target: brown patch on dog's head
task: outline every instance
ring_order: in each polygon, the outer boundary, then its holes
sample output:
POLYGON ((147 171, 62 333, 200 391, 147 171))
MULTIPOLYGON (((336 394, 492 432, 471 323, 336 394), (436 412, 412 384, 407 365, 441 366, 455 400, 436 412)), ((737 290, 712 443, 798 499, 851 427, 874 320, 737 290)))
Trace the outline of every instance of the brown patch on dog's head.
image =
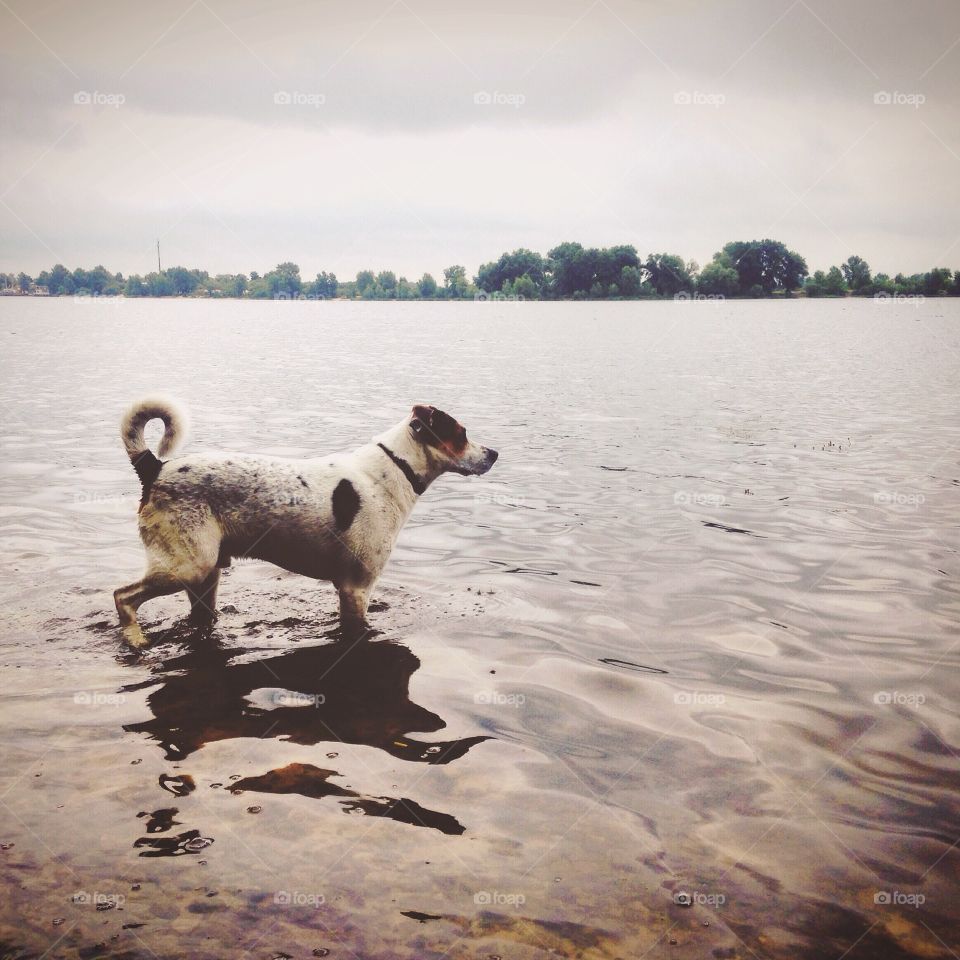
POLYGON ((413 406, 412 413, 411 427, 422 443, 444 450, 452 457, 460 457, 467 445, 466 430, 456 419, 443 411, 429 405, 417 405, 413 406))

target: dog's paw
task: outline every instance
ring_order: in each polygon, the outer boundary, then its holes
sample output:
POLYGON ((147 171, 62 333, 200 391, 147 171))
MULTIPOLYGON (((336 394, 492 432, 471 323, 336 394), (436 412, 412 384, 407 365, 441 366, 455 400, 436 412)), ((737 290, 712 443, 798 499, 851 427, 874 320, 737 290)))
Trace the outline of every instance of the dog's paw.
POLYGON ((148 644, 147 638, 138 624, 131 624, 122 628, 122 632, 125 643, 134 650, 139 650, 145 648, 148 644))

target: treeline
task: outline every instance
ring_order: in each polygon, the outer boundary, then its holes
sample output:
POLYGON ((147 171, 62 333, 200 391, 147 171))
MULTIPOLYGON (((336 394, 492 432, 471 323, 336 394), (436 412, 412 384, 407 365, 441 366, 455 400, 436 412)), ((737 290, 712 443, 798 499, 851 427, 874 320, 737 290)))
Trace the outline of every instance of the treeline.
POLYGON ((902 275, 872 274, 869 265, 859 256, 850 256, 843 264, 809 274, 805 260, 778 240, 730 241, 703 268, 672 253, 653 253, 642 259, 632 245, 588 249, 576 242, 564 242, 544 255, 524 248, 500 255, 499 259, 481 265, 472 281, 461 264, 445 268, 440 283, 428 272, 415 281, 388 271, 361 270, 353 280, 341 281, 332 273, 321 272, 312 280, 302 279, 298 265, 286 261, 267 273, 209 275, 206 271, 176 266, 141 276, 113 274, 101 266, 71 271, 59 264, 33 278, 25 274, 0 274, 0 291, 40 294, 145 297, 190 296, 261 299, 362 299, 366 300, 467 299, 561 300, 768 297, 798 294, 810 297, 960 295, 960 272, 937 267, 924 274, 902 275))

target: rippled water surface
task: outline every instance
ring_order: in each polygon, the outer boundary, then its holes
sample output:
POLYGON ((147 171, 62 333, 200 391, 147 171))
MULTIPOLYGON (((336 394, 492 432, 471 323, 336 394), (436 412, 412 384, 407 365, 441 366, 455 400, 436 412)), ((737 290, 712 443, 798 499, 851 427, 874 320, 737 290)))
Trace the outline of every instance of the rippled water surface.
POLYGON ((0 701, 0 956, 459 958, 943 958, 959 954, 960 835, 958 690, 960 599, 960 303, 412 304, 56 301, 0 300, 2 488, 0 701), (158 388, 187 402, 194 418, 188 448, 306 456, 358 446, 422 401, 448 409, 502 456, 486 478, 442 477, 417 505, 375 595, 375 640, 354 647, 336 639, 333 589, 253 561, 225 573, 214 635, 191 634, 182 595, 145 605, 141 618, 155 642, 141 658, 123 651, 110 595, 143 569, 135 522, 139 487, 118 440, 118 418, 128 401, 158 388))

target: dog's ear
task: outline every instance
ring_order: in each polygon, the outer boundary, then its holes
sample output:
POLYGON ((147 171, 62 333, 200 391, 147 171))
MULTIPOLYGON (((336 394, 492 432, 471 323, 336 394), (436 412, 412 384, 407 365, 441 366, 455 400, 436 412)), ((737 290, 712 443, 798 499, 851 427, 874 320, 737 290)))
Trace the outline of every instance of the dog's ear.
POLYGON ((410 424, 415 433, 419 434, 425 427, 432 427, 434 414, 436 413, 436 409, 432 406, 419 404, 413 406, 412 413, 413 418, 410 424))

